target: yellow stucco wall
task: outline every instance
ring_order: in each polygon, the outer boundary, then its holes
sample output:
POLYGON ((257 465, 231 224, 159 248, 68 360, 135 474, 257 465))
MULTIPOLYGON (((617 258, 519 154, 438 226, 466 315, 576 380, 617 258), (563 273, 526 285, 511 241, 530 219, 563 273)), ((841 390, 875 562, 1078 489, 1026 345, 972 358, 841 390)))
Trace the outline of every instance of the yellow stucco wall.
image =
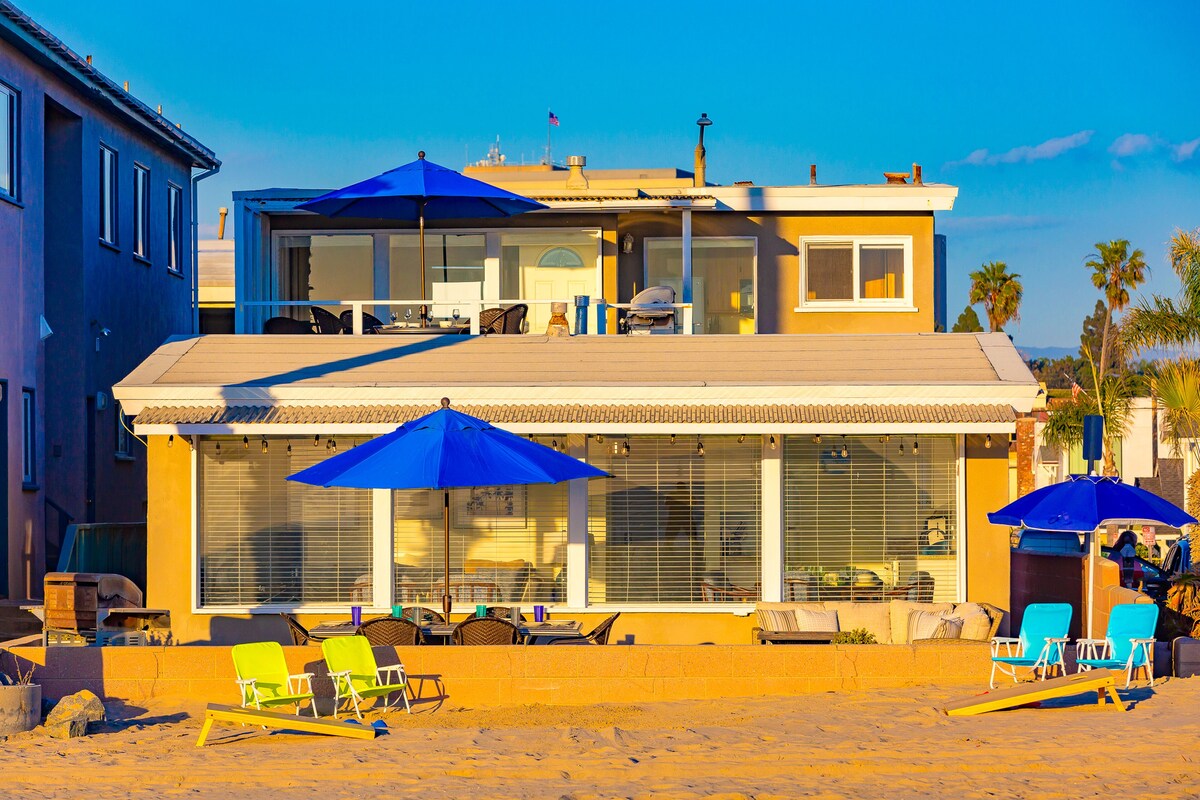
MULTIPOLYGON (((756 289, 758 333, 824 333, 932 332, 934 328, 934 273, 933 250, 934 218, 932 213, 886 214, 771 214, 747 217, 739 214, 698 212, 693 212, 693 237, 726 236, 754 236, 758 242, 756 289), (799 241, 802 236, 863 236, 870 235, 911 236, 913 240, 913 288, 915 312, 794 311, 799 304, 799 241)), ((645 289, 644 242, 645 237, 681 237, 681 218, 678 212, 646 211, 619 215, 616 241, 630 233, 634 238, 633 253, 618 255, 617 288, 621 301, 628 301, 635 287, 645 289)))
POLYGON ((985 447, 985 438, 981 435, 965 436, 965 476, 966 494, 965 535, 967 542, 967 600, 987 602, 1005 609, 1009 609, 1010 591, 1009 577, 1010 551, 1009 530, 1007 526, 992 525, 985 515, 1009 503, 1008 458, 1008 435, 993 435, 991 448, 985 447))

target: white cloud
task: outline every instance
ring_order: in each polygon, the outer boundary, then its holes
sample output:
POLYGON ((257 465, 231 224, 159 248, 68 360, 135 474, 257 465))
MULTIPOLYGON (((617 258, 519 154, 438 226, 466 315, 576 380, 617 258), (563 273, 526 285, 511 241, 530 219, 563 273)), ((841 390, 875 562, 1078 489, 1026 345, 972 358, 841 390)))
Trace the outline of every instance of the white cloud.
POLYGON ((948 167, 966 164, 975 166, 1018 163, 1030 163, 1036 161, 1052 159, 1072 150, 1085 146, 1093 136, 1094 130, 1085 130, 1067 136, 1052 138, 1036 145, 1021 145, 1002 153, 992 154, 986 149, 977 149, 962 160, 948 163, 948 167))
POLYGON ((1118 137, 1109 148, 1109 152, 1118 157, 1127 157, 1151 151, 1157 148, 1160 144, 1159 140, 1146 134, 1134 133, 1126 133, 1118 137))
POLYGON ((1172 156, 1175 161, 1185 161, 1192 158, 1200 147, 1200 138, 1172 146, 1172 156))

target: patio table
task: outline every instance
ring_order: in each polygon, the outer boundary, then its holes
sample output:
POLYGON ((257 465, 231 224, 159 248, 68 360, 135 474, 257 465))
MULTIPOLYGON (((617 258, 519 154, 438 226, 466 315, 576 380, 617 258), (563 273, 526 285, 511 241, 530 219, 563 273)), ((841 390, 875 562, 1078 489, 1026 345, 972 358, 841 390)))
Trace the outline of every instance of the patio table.
POLYGON ((469 333, 470 327, 469 323, 465 325, 449 326, 436 326, 423 327, 412 325, 386 325, 375 329, 378 334, 391 335, 441 335, 469 333))
MULTIPOLYGON (((526 644, 534 644, 537 638, 586 638, 580 629, 580 625, 577 621, 563 620, 563 621, 539 623, 519 623, 517 627, 526 644)), ((450 639, 457 623, 423 625, 422 630, 425 636, 450 639)))

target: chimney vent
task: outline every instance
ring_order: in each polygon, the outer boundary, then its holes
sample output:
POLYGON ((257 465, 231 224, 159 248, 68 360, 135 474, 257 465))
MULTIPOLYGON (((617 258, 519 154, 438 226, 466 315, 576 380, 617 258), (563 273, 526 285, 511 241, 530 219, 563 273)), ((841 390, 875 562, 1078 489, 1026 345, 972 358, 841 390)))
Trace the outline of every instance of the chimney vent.
POLYGON ((568 189, 588 189, 589 183, 582 169, 586 166, 586 157, 581 155, 574 155, 567 158, 567 164, 569 170, 566 185, 568 189))
POLYGON ((885 172, 884 175, 887 184, 892 185, 906 185, 910 175, 909 173, 889 172, 885 172))
POLYGON ((86 55, 86 62, 89 66, 92 65, 92 61, 93 59, 91 54, 87 54, 89 55, 86 55))
POLYGON ((734 186, 745 187, 753 186, 754 182, 750 180, 741 180, 735 181, 733 183, 734 186))
POLYGON ((810 164, 810 185, 817 185, 817 164, 810 164))
POLYGON ((923 185, 922 166, 914 162, 912 166, 913 185, 923 185))

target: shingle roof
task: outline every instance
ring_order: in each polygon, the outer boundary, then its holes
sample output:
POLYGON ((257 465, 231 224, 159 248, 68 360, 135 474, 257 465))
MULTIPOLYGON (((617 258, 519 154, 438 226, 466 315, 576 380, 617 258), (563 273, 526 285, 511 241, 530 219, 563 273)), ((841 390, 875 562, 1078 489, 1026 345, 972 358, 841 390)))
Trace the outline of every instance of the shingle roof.
MULTIPOLYGON (((579 404, 495 405, 469 404, 455 406, 456 410, 500 424, 739 424, 895 424, 1010 423, 1016 418, 1012 407, 998 404, 906 405, 699 405, 675 406, 640 404, 579 404)), ((272 406, 260 405, 185 407, 159 406, 146 408, 135 418, 138 425, 185 424, 189 425, 300 424, 401 424, 436 410, 436 405, 374 405, 272 406)))

